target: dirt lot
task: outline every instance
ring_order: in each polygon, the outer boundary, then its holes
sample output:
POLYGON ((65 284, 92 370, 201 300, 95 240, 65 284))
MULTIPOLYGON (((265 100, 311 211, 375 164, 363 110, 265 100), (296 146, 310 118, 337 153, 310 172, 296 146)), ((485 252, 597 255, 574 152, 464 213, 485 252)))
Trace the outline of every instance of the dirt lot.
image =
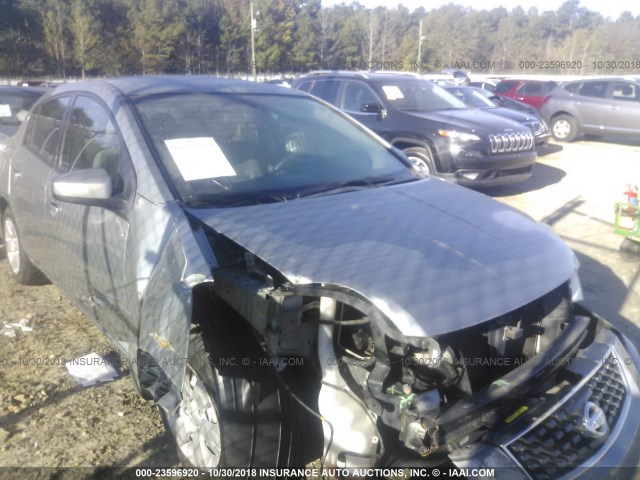
MULTIPOLYGON (((71 359, 93 352, 114 355, 114 348, 100 331, 71 305, 53 286, 21 287, 11 281, 4 252, 0 253, 0 324, 24 320, 33 330, 14 337, 0 336, 0 467, 30 466, 45 467, 89 467, 84 471, 88 476, 96 466, 177 466, 178 462, 168 443, 160 417, 155 407, 137 396, 125 368, 120 379, 99 386, 84 388, 76 384, 62 364, 63 359, 71 359)), ((628 143, 607 140, 548 146, 542 153, 534 176, 525 184, 489 190, 485 193, 526 212, 534 218, 547 223, 575 250, 582 265, 581 272, 586 305, 614 323, 640 347, 640 256, 624 255, 617 250, 621 239, 612 233, 613 203, 621 198, 626 182, 640 183, 640 142, 628 143)), ((0 468, 0 478, 11 473, 0 468)))

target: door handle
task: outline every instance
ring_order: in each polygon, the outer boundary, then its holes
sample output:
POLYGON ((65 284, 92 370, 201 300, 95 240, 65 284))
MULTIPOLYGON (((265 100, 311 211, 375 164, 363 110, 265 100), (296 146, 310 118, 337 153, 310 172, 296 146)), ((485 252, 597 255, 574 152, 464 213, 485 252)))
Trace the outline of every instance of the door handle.
POLYGON ((611 110, 619 110, 620 108, 620 106, 614 105, 608 105, 607 108, 611 110))
POLYGON ((15 168, 12 169, 13 177, 16 178, 20 178, 22 175, 21 171, 20 171, 15 168))

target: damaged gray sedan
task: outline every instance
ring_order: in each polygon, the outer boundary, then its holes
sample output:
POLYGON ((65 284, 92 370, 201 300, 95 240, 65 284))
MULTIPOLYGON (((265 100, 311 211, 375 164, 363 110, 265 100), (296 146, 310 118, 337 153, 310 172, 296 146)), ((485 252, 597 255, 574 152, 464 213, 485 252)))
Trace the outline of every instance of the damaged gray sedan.
POLYGON ((426 176, 387 143, 327 104, 295 91, 232 80, 190 77, 142 77, 69 84, 48 93, 39 101, 0 157, 0 209, 9 267, 17 282, 30 283, 47 276, 108 334, 130 360, 132 378, 141 395, 157 403, 184 462, 200 467, 300 467, 317 458, 324 467, 406 466, 499 467, 507 478, 552 478, 596 475, 589 467, 637 466, 638 354, 624 336, 578 303, 581 293, 575 256, 549 229, 480 194, 426 176))

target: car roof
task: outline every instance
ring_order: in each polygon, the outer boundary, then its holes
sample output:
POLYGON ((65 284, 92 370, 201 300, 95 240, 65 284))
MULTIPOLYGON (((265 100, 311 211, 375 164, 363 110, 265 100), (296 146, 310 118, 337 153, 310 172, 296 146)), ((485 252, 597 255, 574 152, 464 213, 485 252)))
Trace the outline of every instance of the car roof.
POLYGON ((0 85, 0 93, 16 93, 29 92, 37 94, 44 94, 51 89, 44 87, 36 87, 14 86, 10 86, 0 85))
POLYGON ((591 77, 587 77, 576 79, 569 81, 564 83, 572 83, 600 81, 625 81, 640 82, 640 77, 634 76, 595 76, 591 77))
POLYGON ((178 76, 169 75, 165 76, 144 76, 113 78, 84 81, 66 84, 56 89, 56 93, 79 91, 96 92, 107 90, 116 91, 126 96, 137 96, 176 93, 248 93, 271 94, 298 96, 306 96, 302 93, 288 90, 276 85, 264 83, 256 83, 244 80, 204 76, 178 76))

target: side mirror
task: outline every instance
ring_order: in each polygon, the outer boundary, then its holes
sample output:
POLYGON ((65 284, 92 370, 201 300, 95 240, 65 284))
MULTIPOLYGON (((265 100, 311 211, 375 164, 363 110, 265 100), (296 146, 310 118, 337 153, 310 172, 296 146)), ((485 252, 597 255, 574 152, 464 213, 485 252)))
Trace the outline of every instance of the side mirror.
POLYGON ((60 175, 54 178, 52 182, 52 190, 54 197, 62 201, 83 205, 96 206, 107 206, 112 197, 113 191, 113 187, 111 179, 108 173, 103 168, 95 168, 74 171, 60 175))
POLYGON ((373 113, 377 114, 379 119, 385 118, 387 114, 386 109, 381 104, 375 103, 369 104, 361 104, 360 111, 364 113, 373 113))

